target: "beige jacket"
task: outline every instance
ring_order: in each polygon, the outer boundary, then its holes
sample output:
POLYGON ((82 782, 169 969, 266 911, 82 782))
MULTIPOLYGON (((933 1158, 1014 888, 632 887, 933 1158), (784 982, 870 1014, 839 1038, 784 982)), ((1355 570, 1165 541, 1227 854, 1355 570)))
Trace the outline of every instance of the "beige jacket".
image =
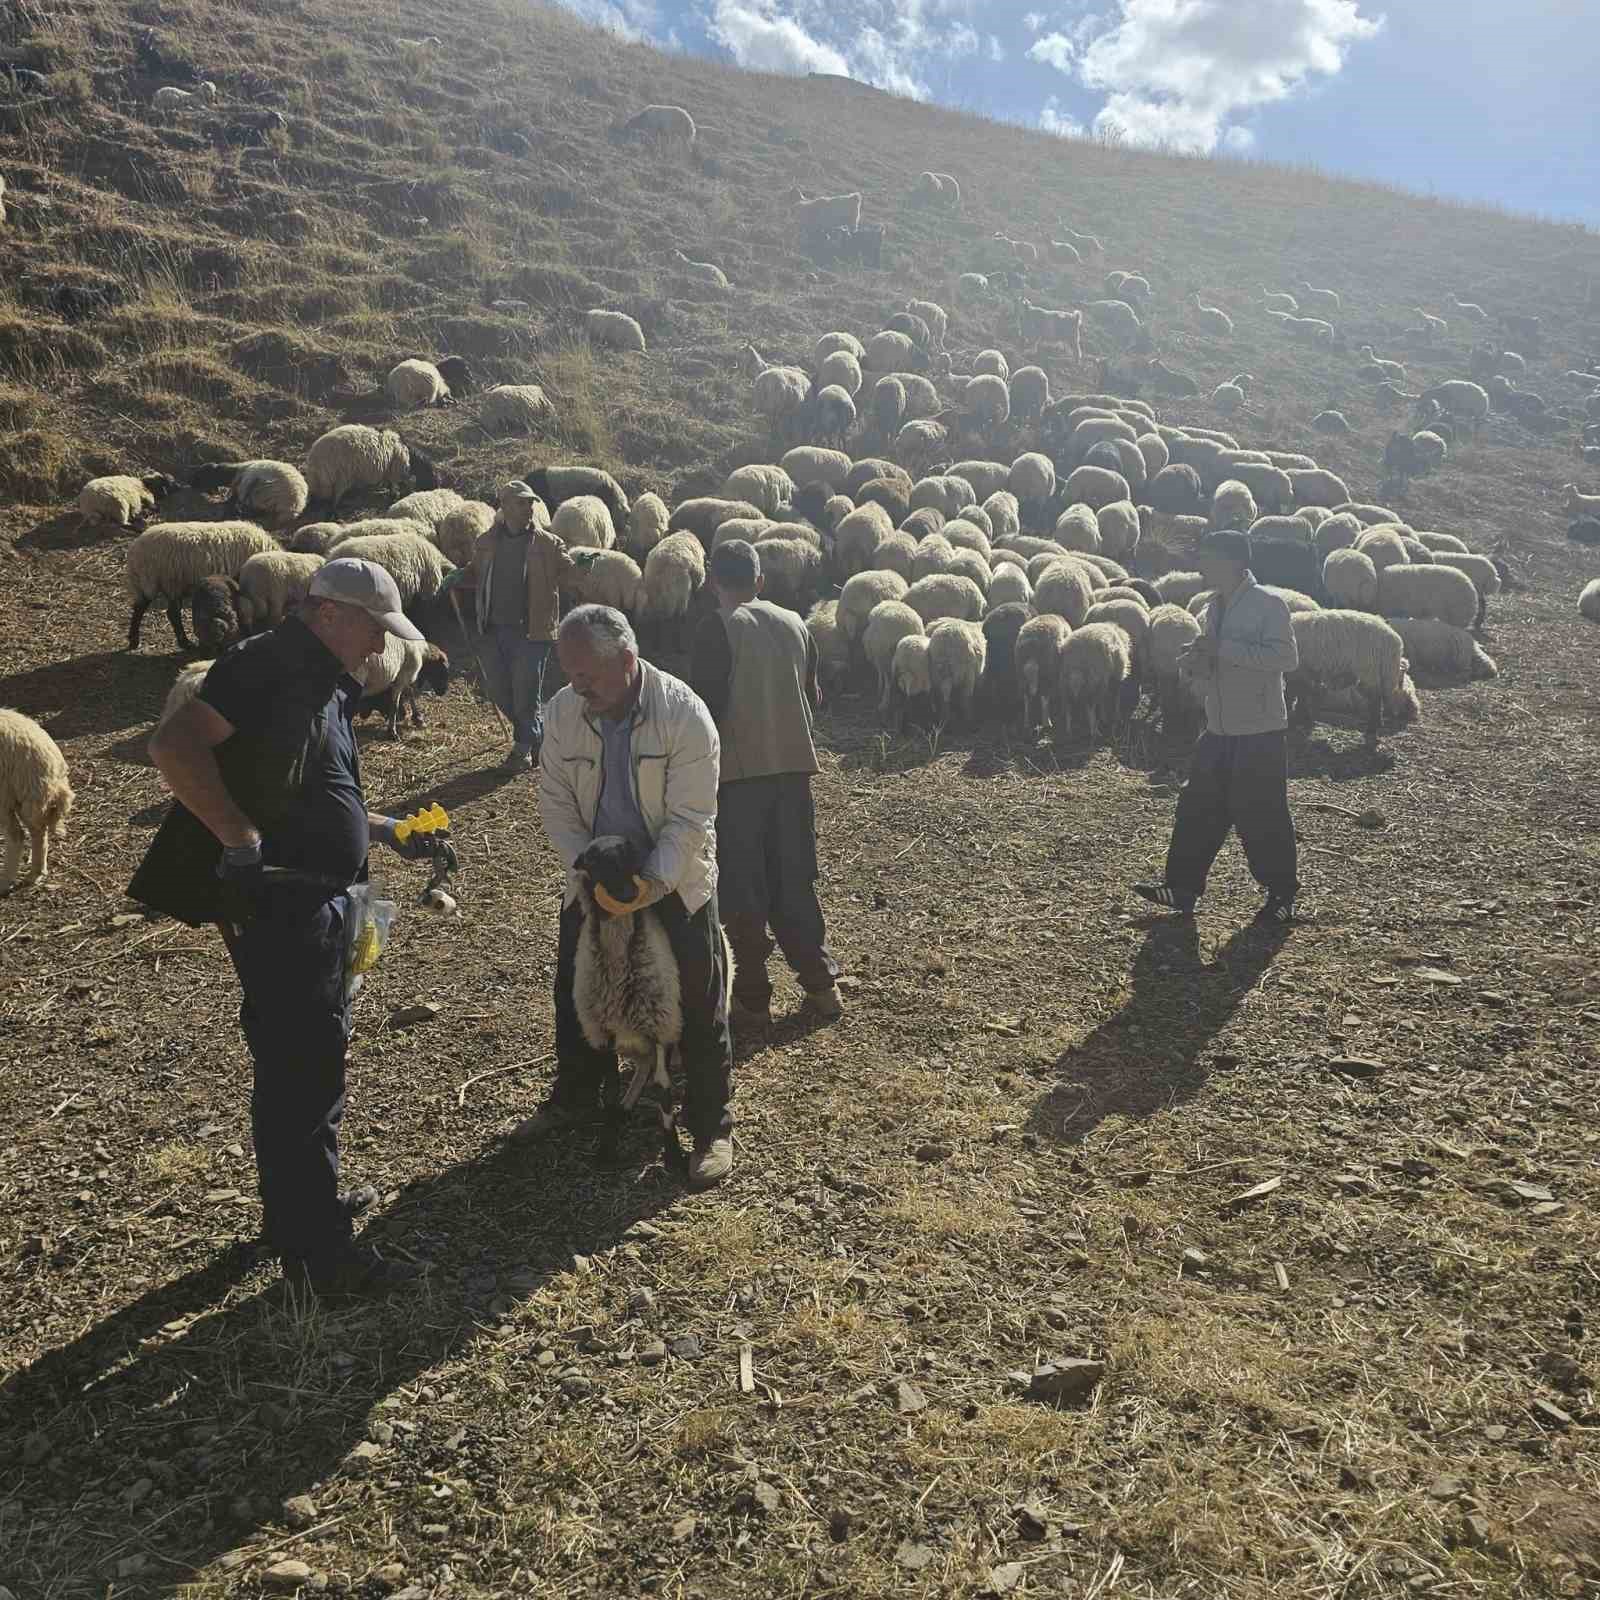
MULTIPOLYGON (((555 639, 560 618, 559 592, 562 584, 569 581, 578 570, 561 539, 536 523, 530 527, 525 557, 527 620, 527 638, 537 641, 551 641, 555 639)), ((494 563, 500 557, 502 541, 510 538, 503 524, 498 521, 475 542, 472 566, 477 587, 476 620, 479 633, 486 629, 494 563)))

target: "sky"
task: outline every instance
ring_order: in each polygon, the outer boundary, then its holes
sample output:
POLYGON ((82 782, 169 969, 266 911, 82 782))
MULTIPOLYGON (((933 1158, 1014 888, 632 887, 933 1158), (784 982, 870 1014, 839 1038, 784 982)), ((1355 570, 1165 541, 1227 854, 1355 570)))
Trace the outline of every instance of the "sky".
POLYGON ((1600 0, 561 0, 569 9, 624 36, 766 72, 846 74, 878 87, 1068 137, 1110 136, 1132 144, 1314 164, 1324 170, 1600 227, 1600 0))

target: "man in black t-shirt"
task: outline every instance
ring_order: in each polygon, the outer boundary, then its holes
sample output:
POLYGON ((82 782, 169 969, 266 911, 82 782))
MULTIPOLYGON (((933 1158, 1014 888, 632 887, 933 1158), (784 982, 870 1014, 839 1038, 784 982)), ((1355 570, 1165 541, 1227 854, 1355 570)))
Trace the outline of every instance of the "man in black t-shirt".
POLYGON ((343 1110, 349 1017, 345 972, 353 922, 349 887, 366 879, 370 838, 416 859, 427 848, 419 835, 398 843, 393 819, 367 812, 351 715, 361 689, 353 677, 390 634, 420 642, 423 635, 404 617, 394 579, 373 563, 345 558, 319 568, 298 615, 229 651, 211 667, 197 696, 156 730, 149 752, 178 800, 130 887, 131 896, 192 923, 218 921, 243 990, 241 1022, 254 1062, 252 1121, 267 1240, 283 1258, 285 1276, 323 1292, 362 1292, 389 1287, 413 1274, 352 1240, 351 1208, 338 1197, 338 1129, 343 1110))

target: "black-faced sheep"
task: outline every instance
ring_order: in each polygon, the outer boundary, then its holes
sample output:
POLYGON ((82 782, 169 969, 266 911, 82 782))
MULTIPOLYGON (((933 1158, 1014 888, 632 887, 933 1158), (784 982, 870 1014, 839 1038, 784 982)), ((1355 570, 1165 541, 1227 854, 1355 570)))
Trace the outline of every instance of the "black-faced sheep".
POLYGON ((174 492, 179 486, 175 479, 164 473, 153 473, 139 478, 120 475, 95 478, 86 483, 78 495, 77 507, 84 520, 141 530, 159 500, 174 492))
POLYGON ((1352 610, 1332 609, 1292 616, 1299 661, 1296 670, 1286 676, 1285 687, 1292 723, 1309 724, 1315 694, 1320 690, 1355 690, 1367 708, 1366 741, 1369 750, 1375 750, 1384 718, 1393 726, 1403 726, 1420 716, 1420 702, 1407 674, 1403 640, 1396 629, 1380 618, 1352 610))
POLYGON ((182 650, 192 648, 183 630, 182 604, 207 578, 234 578, 250 556, 279 549, 275 540, 255 525, 244 522, 194 522, 157 525, 140 534, 128 548, 124 572, 125 587, 131 602, 128 649, 138 649, 143 615, 157 598, 164 599, 176 642, 182 650))
POLYGON ((224 509, 260 522, 268 528, 290 528, 304 511, 311 495, 307 479, 291 464, 272 459, 206 464, 196 469, 190 479, 191 487, 205 493, 227 490, 224 509))
POLYGON ((448 691, 450 664, 447 654, 435 644, 405 640, 389 635, 382 650, 369 656, 361 677, 363 692, 353 711, 356 717, 375 714, 384 717, 390 738, 399 739, 401 722, 408 711, 413 728, 425 725, 418 700, 422 691, 442 696, 448 691))

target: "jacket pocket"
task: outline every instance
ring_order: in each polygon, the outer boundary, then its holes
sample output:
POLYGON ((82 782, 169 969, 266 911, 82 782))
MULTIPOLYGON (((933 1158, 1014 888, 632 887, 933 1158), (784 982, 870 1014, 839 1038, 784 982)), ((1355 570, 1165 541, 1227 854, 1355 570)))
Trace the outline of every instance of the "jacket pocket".
POLYGON ((637 756, 635 767, 637 801, 642 815, 653 836, 659 835, 666 818, 666 798, 667 758, 665 754, 642 753, 637 756))

